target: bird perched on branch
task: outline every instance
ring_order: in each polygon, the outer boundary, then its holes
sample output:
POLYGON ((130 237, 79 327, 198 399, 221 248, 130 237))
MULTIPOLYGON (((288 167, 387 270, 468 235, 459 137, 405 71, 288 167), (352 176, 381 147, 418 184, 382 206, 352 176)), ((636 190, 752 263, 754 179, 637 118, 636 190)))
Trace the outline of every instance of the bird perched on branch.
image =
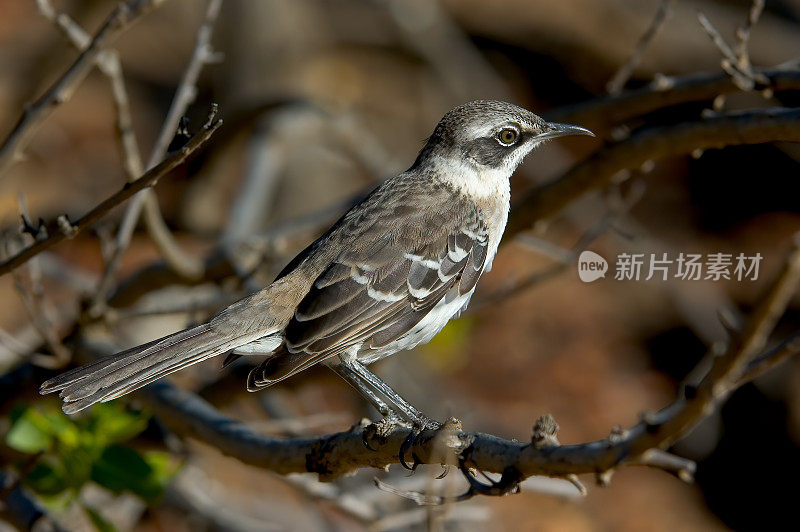
POLYGON ((481 275, 489 270, 507 221, 510 204, 510 176, 531 150, 546 140, 567 135, 593 135, 579 126, 550 123, 522 108, 500 101, 474 101, 452 109, 442 118, 410 169, 383 182, 285 267, 273 284, 225 309, 208 322, 71 370, 42 384, 41 393, 60 391, 64 413, 75 413, 95 403, 115 399, 164 376, 210 358, 227 354, 226 363, 240 356, 262 355, 267 358, 249 373, 247 390, 259 391, 316 364, 325 364, 358 390, 386 417, 398 412, 420 429, 437 426, 366 368, 372 362, 427 342, 466 307, 481 275))

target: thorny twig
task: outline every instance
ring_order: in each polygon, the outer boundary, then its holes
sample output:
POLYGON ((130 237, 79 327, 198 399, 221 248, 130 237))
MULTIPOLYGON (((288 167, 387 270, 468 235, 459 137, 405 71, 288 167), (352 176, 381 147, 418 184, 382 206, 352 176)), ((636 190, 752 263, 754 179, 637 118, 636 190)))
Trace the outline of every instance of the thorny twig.
POLYGON ((37 241, 0 264, 0 276, 8 273, 22 265, 33 257, 65 239, 73 237, 96 222, 116 206, 127 200, 141 190, 154 186, 160 178, 166 175, 181 164, 194 152, 206 144, 218 127, 222 124, 222 120, 217 118, 217 109, 214 105, 205 125, 201 129, 185 146, 175 152, 162 162, 133 182, 126 184, 122 189, 105 200, 75 222, 71 222, 64 216, 59 217, 61 223, 48 225, 48 237, 37 241))
MULTIPOLYGON (((71 352, 62 343, 59 333, 48 316, 48 311, 42 281, 41 269, 38 261, 32 259, 22 268, 13 272, 14 286, 19 295, 31 323, 51 351, 52 357, 35 353, 30 355, 32 363, 39 366, 52 369, 62 368, 71 361, 71 352)), ((19 212, 22 223, 23 240, 26 244, 31 240, 46 238, 46 232, 41 224, 36 229, 34 234, 33 228, 28 221, 29 215, 24 195, 19 197, 19 212)))

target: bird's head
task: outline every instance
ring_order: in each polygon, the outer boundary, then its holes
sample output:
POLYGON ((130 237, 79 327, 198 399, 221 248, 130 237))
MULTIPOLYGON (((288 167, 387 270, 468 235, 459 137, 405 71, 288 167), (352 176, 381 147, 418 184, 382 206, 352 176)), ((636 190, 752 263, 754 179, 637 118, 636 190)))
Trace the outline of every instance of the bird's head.
POLYGON ((417 164, 446 162, 450 165, 465 163, 481 173, 488 171, 493 174, 502 174, 509 177, 530 151, 546 140, 567 135, 594 135, 591 131, 578 126, 548 122, 527 110, 509 103, 491 100, 477 100, 458 106, 444 115, 417 159, 417 164))

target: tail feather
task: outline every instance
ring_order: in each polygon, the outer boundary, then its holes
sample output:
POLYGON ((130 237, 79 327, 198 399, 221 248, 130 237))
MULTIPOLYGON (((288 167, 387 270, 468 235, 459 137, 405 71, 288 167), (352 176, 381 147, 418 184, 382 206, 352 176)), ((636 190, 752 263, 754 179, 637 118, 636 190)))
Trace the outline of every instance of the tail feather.
POLYGON ((64 402, 63 409, 65 413, 78 412, 98 402, 104 402, 124 395, 169 374, 207 359, 225 353, 250 340, 255 333, 243 335, 222 334, 207 323, 101 359, 58 376, 43 383, 40 390, 42 394, 59 391, 64 402))
POLYGON ((160 342, 135 354, 131 354, 127 358, 100 370, 95 372, 91 377, 91 383, 83 382, 78 382, 63 389, 61 395, 66 400, 75 401, 102 389, 107 389, 111 387, 118 389, 124 386, 129 382, 140 380, 150 374, 158 372, 162 367, 176 364, 181 367, 185 367, 194 363, 193 359, 195 355, 213 347, 215 342, 213 338, 214 332, 205 326, 187 330, 166 338, 160 342))
POLYGON ((101 371, 106 368, 119 361, 123 361, 129 356, 135 353, 146 349, 158 343, 163 339, 159 339, 118 353, 110 356, 104 357, 56 376, 44 382, 40 387, 40 394, 46 394, 61 390, 68 386, 86 378, 92 375, 97 371, 101 371))

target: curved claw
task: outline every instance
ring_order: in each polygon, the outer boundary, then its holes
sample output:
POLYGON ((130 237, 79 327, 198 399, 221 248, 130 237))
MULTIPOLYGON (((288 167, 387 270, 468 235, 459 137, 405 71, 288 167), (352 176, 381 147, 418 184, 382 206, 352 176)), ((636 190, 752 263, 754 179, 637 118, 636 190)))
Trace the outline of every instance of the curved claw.
POLYGON ((439 423, 426 417, 422 416, 413 423, 412 431, 402 444, 399 451, 399 463, 405 468, 413 472, 423 461, 412 451, 413 466, 409 466, 405 458, 407 453, 412 449, 417 439, 422 432, 426 430, 437 430, 443 426, 439 423))
POLYGON ((449 473, 451 469, 451 465, 442 465, 442 471, 439 475, 434 478, 438 480, 445 478, 449 473))
POLYGON ((412 452, 413 466, 409 466, 405 458, 408 451, 412 449, 417 437, 421 432, 415 427, 406 439, 402 442, 399 452, 399 459, 400 463, 404 468, 413 472, 420 463, 416 454, 412 452))
POLYGON ((465 477, 470 486, 468 492, 464 494, 464 498, 474 495, 501 496, 510 493, 515 493, 519 492, 519 484, 522 480, 522 476, 518 469, 512 466, 505 467, 500 480, 496 481, 489 479, 489 484, 481 482, 471 473, 466 465, 466 461, 462 454, 459 460, 459 469, 465 477))

